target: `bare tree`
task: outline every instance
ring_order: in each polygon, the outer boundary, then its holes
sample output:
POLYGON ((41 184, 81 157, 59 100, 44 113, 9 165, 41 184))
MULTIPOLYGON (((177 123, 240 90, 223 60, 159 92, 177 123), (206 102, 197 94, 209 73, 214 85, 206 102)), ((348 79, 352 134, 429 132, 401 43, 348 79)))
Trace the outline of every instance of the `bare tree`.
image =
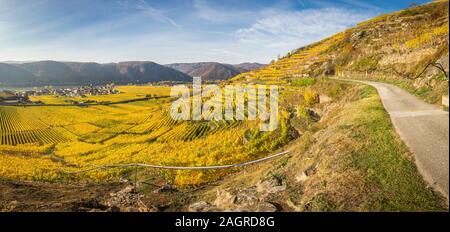
POLYGON ((444 75, 446 80, 449 81, 448 74, 445 69, 443 65, 440 63, 435 62, 427 64, 427 66, 423 69, 424 70, 420 73, 414 78, 412 79, 416 79, 420 77, 428 68, 428 67, 432 66, 440 70, 444 75))
MULTIPOLYGON (((444 75, 447 82, 449 81, 448 74, 442 64, 437 62, 430 62, 432 63, 428 63, 426 66, 419 74, 415 76, 411 76, 405 73, 397 71, 393 66, 380 70, 383 73, 394 73, 398 76, 402 77, 406 79, 414 80, 420 78, 426 71, 430 66, 434 67, 440 70, 444 75)), ((427 83, 428 87, 430 87, 428 81, 427 83)))

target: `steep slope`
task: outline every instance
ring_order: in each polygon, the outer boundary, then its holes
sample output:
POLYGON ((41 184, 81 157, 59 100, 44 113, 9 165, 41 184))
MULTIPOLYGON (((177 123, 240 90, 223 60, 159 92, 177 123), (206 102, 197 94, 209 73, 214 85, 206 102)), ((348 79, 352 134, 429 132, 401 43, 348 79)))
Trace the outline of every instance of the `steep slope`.
POLYGON ((109 82, 115 82, 119 83, 120 75, 117 69, 116 64, 107 64, 89 63, 69 62, 64 63, 72 69, 75 72, 79 75, 81 80, 86 83, 99 84, 109 82))
POLYGON ((54 85, 77 85, 115 83, 117 84, 142 83, 164 81, 190 81, 191 77, 181 72, 152 62, 127 62, 104 64, 93 63, 71 62, 43 61, 35 62, 8 64, 1 64, 0 69, 0 79, 4 86, 31 86, 54 85))
MULTIPOLYGON (((432 191, 417 172, 412 155, 396 134, 388 114, 384 109, 376 90, 368 86, 321 79, 309 88, 327 95, 335 94, 332 101, 315 105, 314 110, 320 113, 321 119, 317 122, 309 122, 309 129, 303 131, 300 137, 282 149, 286 151, 290 151, 292 155, 262 163, 258 166, 248 167, 244 170, 198 192, 194 201, 185 208, 190 211, 238 211, 249 212, 258 211, 262 212, 283 211, 373 211, 377 212, 382 211, 448 211, 445 200, 432 191)), ((297 89, 289 94, 294 96, 302 89, 297 89)), ((290 102, 299 97, 291 97, 290 102)), ((294 120, 290 122, 296 125, 294 120)))
POLYGON ((189 76, 176 70, 157 64, 153 62, 122 62, 117 64, 117 68, 123 79, 123 81, 129 81, 141 83, 149 82, 162 81, 189 81, 193 79, 189 76))
POLYGON ((444 73, 430 64, 439 63, 448 72, 448 33, 449 29, 448 18, 448 0, 436 1, 390 14, 383 15, 359 24, 355 27, 313 44, 295 50, 289 53, 284 57, 273 63, 258 70, 239 75, 233 80, 259 81, 264 80, 275 81, 303 77, 312 77, 337 75, 353 78, 381 80, 397 84, 433 103, 440 101, 441 96, 447 92, 448 87, 444 73))
POLYGON ((33 81, 36 77, 31 73, 30 72, 10 64, 0 63, 0 86, 8 86, 13 85, 16 83, 22 83, 27 85, 31 85, 33 81))
POLYGON ((54 85, 74 85, 78 83, 82 83, 85 81, 81 79, 79 74, 73 70, 66 64, 61 62, 51 61, 40 61, 38 62, 33 62, 29 63, 17 64, 17 66, 26 70, 34 74, 36 77, 34 84, 37 85, 43 85, 47 84, 54 85))

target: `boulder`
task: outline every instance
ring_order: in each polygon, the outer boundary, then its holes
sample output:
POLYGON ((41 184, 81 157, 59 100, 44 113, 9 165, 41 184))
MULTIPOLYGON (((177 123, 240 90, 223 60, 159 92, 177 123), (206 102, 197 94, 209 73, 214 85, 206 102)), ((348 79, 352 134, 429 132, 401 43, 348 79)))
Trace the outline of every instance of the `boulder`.
POLYGON ((331 102, 332 100, 332 98, 331 98, 326 95, 319 95, 320 103, 324 103, 331 102))
POLYGON ((234 195, 227 191, 226 190, 218 189, 216 193, 216 198, 214 202, 214 204, 217 208, 222 209, 228 208, 236 203, 237 197, 238 196, 234 195))
POLYGON ((353 33, 350 37, 350 40, 353 46, 357 44, 359 41, 360 40, 364 37, 365 33, 364 31, 361 31, 353 33))
POLYGON ((286 185, 285 185, 282 183, 281 183, 274 178, 270 178, 259 182, 257 183, 256 188, 257 192, 264 193, 276 193, 282 191, 283 191, 286 189, 286 185))
POLYGON ((204 201, 200 201, 192 204, 188 206, 188 211, 191 212, 205 212, 212 211, 212 205, 204 201))
POLYGON ((308 177, 312 175, 316 174, 317 170, 315 166, 312 166, 308 168, 305 170, 306 177, 307 175, 308 177))
POLYGON ((308 178, 309 180, 309 178, 303 170, 302 172, 296 175, 295 178, 296 182, 303 182, 307 180, 308 178))
POLYGON ((153 191, 155 193, 173 192, 175 192, 178 190, 169 185, 165 185, 153 191))
POLYGON ((257 205, 257 209, 256 212, 274 212, 278 211, 277 207, 271 203, 267 202, 262 202, 264 203, 261 203, 257 205))
POLYGON ((295 176, 296 183, 297 182, 303 182, 310 178, 312 175, 316 174, 317 170, 318 169, 314 166, 310 166, 310 167, 306 169, 306 170, 299 173, 295 176))

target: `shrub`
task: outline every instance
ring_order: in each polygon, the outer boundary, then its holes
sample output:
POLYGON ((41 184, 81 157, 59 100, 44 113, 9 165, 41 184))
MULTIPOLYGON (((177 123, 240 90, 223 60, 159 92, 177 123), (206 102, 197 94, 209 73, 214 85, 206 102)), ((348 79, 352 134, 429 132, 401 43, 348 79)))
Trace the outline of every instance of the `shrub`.
POLYGON ((356 63, 352 65, 352 67, 354 70, 363 71, 372 71, 377 69, 378 61, 378 60, 376 57, 372 56, 369 57, 365 57, 358 60, 357 61, 356 63))
POLYGON ((405 43, 406 47, 411 48, 416 48, 422 46, 422 45, 427 43, 432 40, 432 35, 429 33, 424 33, 426 34, 421 34, 421 35, 415 38, 410 40, 405 43))
POLYGON ((316 83, 316 79, 315 78, 311 78, 310 77, 306 78, 300 78, 292 80, 292 85, 297 86, 310 86, 316 83))
POLYGON ((335 85, 331 87, 327 92, 330 97, 336 97, 341 93, 342 93, 343 88, 342 87, 341 85, 335 85))
POLYGON ((311 106, 320 102, 320 98, 317 92, 314 91, 310 89, 306 89, 304 93, 304 98, 306 105, 311 106))
POLYGON ((448 23, 445 24, 430 31, 425 33, 422 33, 417 37, 407 41, 405 44, 408 48, 417 48, 429 43, 435 38, 449 33, 448 23))
POLYGON ((303 107, 305 106, 299 105, 297 107, 297 117, 305 119, 308 119, 309 117, 307 110, 303 107))

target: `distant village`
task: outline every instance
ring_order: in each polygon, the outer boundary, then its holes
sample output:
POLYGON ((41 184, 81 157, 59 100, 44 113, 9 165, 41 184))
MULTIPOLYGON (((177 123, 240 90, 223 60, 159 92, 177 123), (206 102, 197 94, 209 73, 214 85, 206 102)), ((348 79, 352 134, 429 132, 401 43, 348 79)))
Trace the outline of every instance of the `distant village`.
POLYGON ((108 85, 99 86, 87 85, 89 86, 76 87, 58 88, 46 87, 42 89, 35 90, 17 91, 17 92, 6 90, 0 93, 0 105, 7 105, 30 104, 39 104, 30 101, 28 96, 36 96, 49 95, 69 97, 78 97, 83 98, 87 96, 105 95, 112 94, 117 94, 119 93, 114 84, 106 84, 108 85))

